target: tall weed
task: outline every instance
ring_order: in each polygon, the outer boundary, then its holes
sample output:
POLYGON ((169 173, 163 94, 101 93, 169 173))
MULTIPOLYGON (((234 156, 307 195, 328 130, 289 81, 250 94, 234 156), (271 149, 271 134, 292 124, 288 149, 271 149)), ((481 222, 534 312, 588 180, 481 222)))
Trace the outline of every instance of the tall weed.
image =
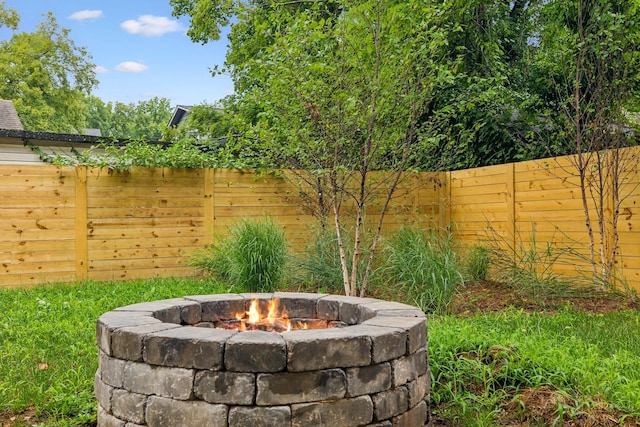
POLYGON ((447 230, 426 232, 422 229, 417 227, 404 227, 399 230, 387 241, 384 249, 385 257, 383 272, 385 279, 390 286, 399 286, 409 301, 418 306, 425 312, 434 313, 444 312, 452 298, 457 286, 463 283, 461 264, 455 251, 452 233, 447 230))
POLYGON ((488 247, 481 245, 475 245, 467 252, 464 263, 466 272, 470 280, 481 281, 487 281, 491 260, 491 253, 488 247))
POLYGON ((557 273, 555 267, 561 259, 565 264, 568 260, 577 260, 579 256, 576 250, 567 245, 561 246, 550 241, 538 242, 535 229, 532 230, 530 240, 525 240, 519 232, 513 240, 501 236, 490 226, 493 239, 487 241, 491 258, 491 269, 493 278, 508 285, 517 293, 524 293, 528 295, 541 298, 546 297, 592 296, 595 289, 594 282, 583 277, 566 277, 557 273))
POLYGON ((272 292, 281 282, 288 257, 286 240, 283 229, 269 217, 259 219, 244 219, 230 228, 228 234, 219 239, 218 243, 196 254, 192 260, 192 265, 203 268, 215 278, 233 289, 243 290, 251 292, 272 292))

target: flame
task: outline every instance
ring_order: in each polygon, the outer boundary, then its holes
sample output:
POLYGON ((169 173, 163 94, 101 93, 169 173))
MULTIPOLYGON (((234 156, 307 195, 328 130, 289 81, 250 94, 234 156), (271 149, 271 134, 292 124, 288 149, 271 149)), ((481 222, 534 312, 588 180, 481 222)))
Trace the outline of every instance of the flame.
POLYGON ((280 331, 287 331, 291 330, 291 326, 286 309, 280 306, 278 299, 273 299, 268 303, 266 316, 260 310, 258 299, 253 299, 247 312, 236 314, 236 319, 239 321, 238 330, 243 331, 254 329, 270 330, 274 329, 280 331))
POLYGON ((246 313, 246 314, 248 318, 248 323, 253 324, 257 323, 261 320, 260 317, 260 313, 258 309, 258 301, 254 299, 251 303, 250 308, 246 313))

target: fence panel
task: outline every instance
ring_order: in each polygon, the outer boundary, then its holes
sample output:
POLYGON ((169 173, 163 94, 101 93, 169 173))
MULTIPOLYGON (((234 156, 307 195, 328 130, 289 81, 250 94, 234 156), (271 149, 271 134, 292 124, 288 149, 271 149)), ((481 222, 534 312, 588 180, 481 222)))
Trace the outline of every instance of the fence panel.
MULTIPOLYGON (((562 254, 555 263, 554 272, 565 274, 579 274, 592 271, 589 259, 589 244, 579 178, 570 157, 554 158, 451 172, 449 188, 450 220, 454 225, 458 240, 469 245, 489 239, 502 245, 506 248, 525 250, 533 245, 540 251, 545 251, 549 245, 558 253, 562 254)), ((623 174, 621 191, 622 199, 618 226, 620 241, 616 265, 621 268, 631 287, 640 290, 640 250, 638 250, 640 222, 640 175, 637 168, 640 149, 636 147, 621 152, 627 160, 628 173, 623 174)), ((605 227, 612 227, 613 200, 605 200, 605 227)), ((597 229, 598 220, 593 211, 594 202, 589 197, 588 204, 592 226, 597 229)), ((595 240, 600 239, 596 231, 595 240)))
POLYGON ((53 280, 66 281, 75 281, 75 256, 76 252, 75 219, 75 171, 71 168, 59 168, 51 166, 33 165, 0 165, 0 267, 2 272, 0 286, 6 287, 35 285, 49 282, 53 280))
POLYGON ((88 278, 99 280, 118 280, 170 276, 193 276, 196 270, 188 265, 189 255, 205 243, 204 205, 204 171, 200 170, 134 168, 127 171, 118 172, 105 169, 89 169, 87 179, 87 226, 88 278))

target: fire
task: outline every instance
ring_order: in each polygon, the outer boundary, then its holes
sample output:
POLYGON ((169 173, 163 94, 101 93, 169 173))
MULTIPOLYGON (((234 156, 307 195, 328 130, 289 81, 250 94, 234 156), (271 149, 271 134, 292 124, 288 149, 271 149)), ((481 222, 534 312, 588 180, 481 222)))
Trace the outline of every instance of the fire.
POLYGON ((237 313, 236 318, 239 322, 237 329, 241 331, 252 330, 265 330, 270 331, 283 332, 291 330, 291 322, 289 321, 287 312, 284 307, 280 308, 278 299, 273 299, 268 303, 266 316, 260 311, 259 302, 257 299, 251 301, 249 310, 243 313, 237 313))
POLYGON ((219 321, 212 327, 242 331, 267 331, 283 333, 292 330, 321 329, 322 328, 334 327, 327 319, 307 318, 289 318, 286 308, 280 305, 280 301, 276 298, 269 300, 252 299, 248 311, 242 311, 235 314, 235 320, 225 320, 219 321))

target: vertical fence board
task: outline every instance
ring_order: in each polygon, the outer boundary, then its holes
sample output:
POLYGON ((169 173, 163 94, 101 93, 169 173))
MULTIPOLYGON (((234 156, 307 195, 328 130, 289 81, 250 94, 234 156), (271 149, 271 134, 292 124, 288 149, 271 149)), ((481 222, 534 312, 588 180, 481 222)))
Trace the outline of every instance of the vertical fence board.
POLYGON ((88 258, 87 235, 87 167, 81 166, 76 169, 75 188, 76 188, 75 197, 75 225, 76 231, 75 235, 76 239, 75 256, 76 280, 80 281, 88 279, 88 258))
POLYGON ((215 196, 214 175, 214 169, 208 168, 204 170, 204 229, 205 235, 204 240, 205 244, 209 244, 213 243, 214 229, 215 205, 214 200, 215 196))

